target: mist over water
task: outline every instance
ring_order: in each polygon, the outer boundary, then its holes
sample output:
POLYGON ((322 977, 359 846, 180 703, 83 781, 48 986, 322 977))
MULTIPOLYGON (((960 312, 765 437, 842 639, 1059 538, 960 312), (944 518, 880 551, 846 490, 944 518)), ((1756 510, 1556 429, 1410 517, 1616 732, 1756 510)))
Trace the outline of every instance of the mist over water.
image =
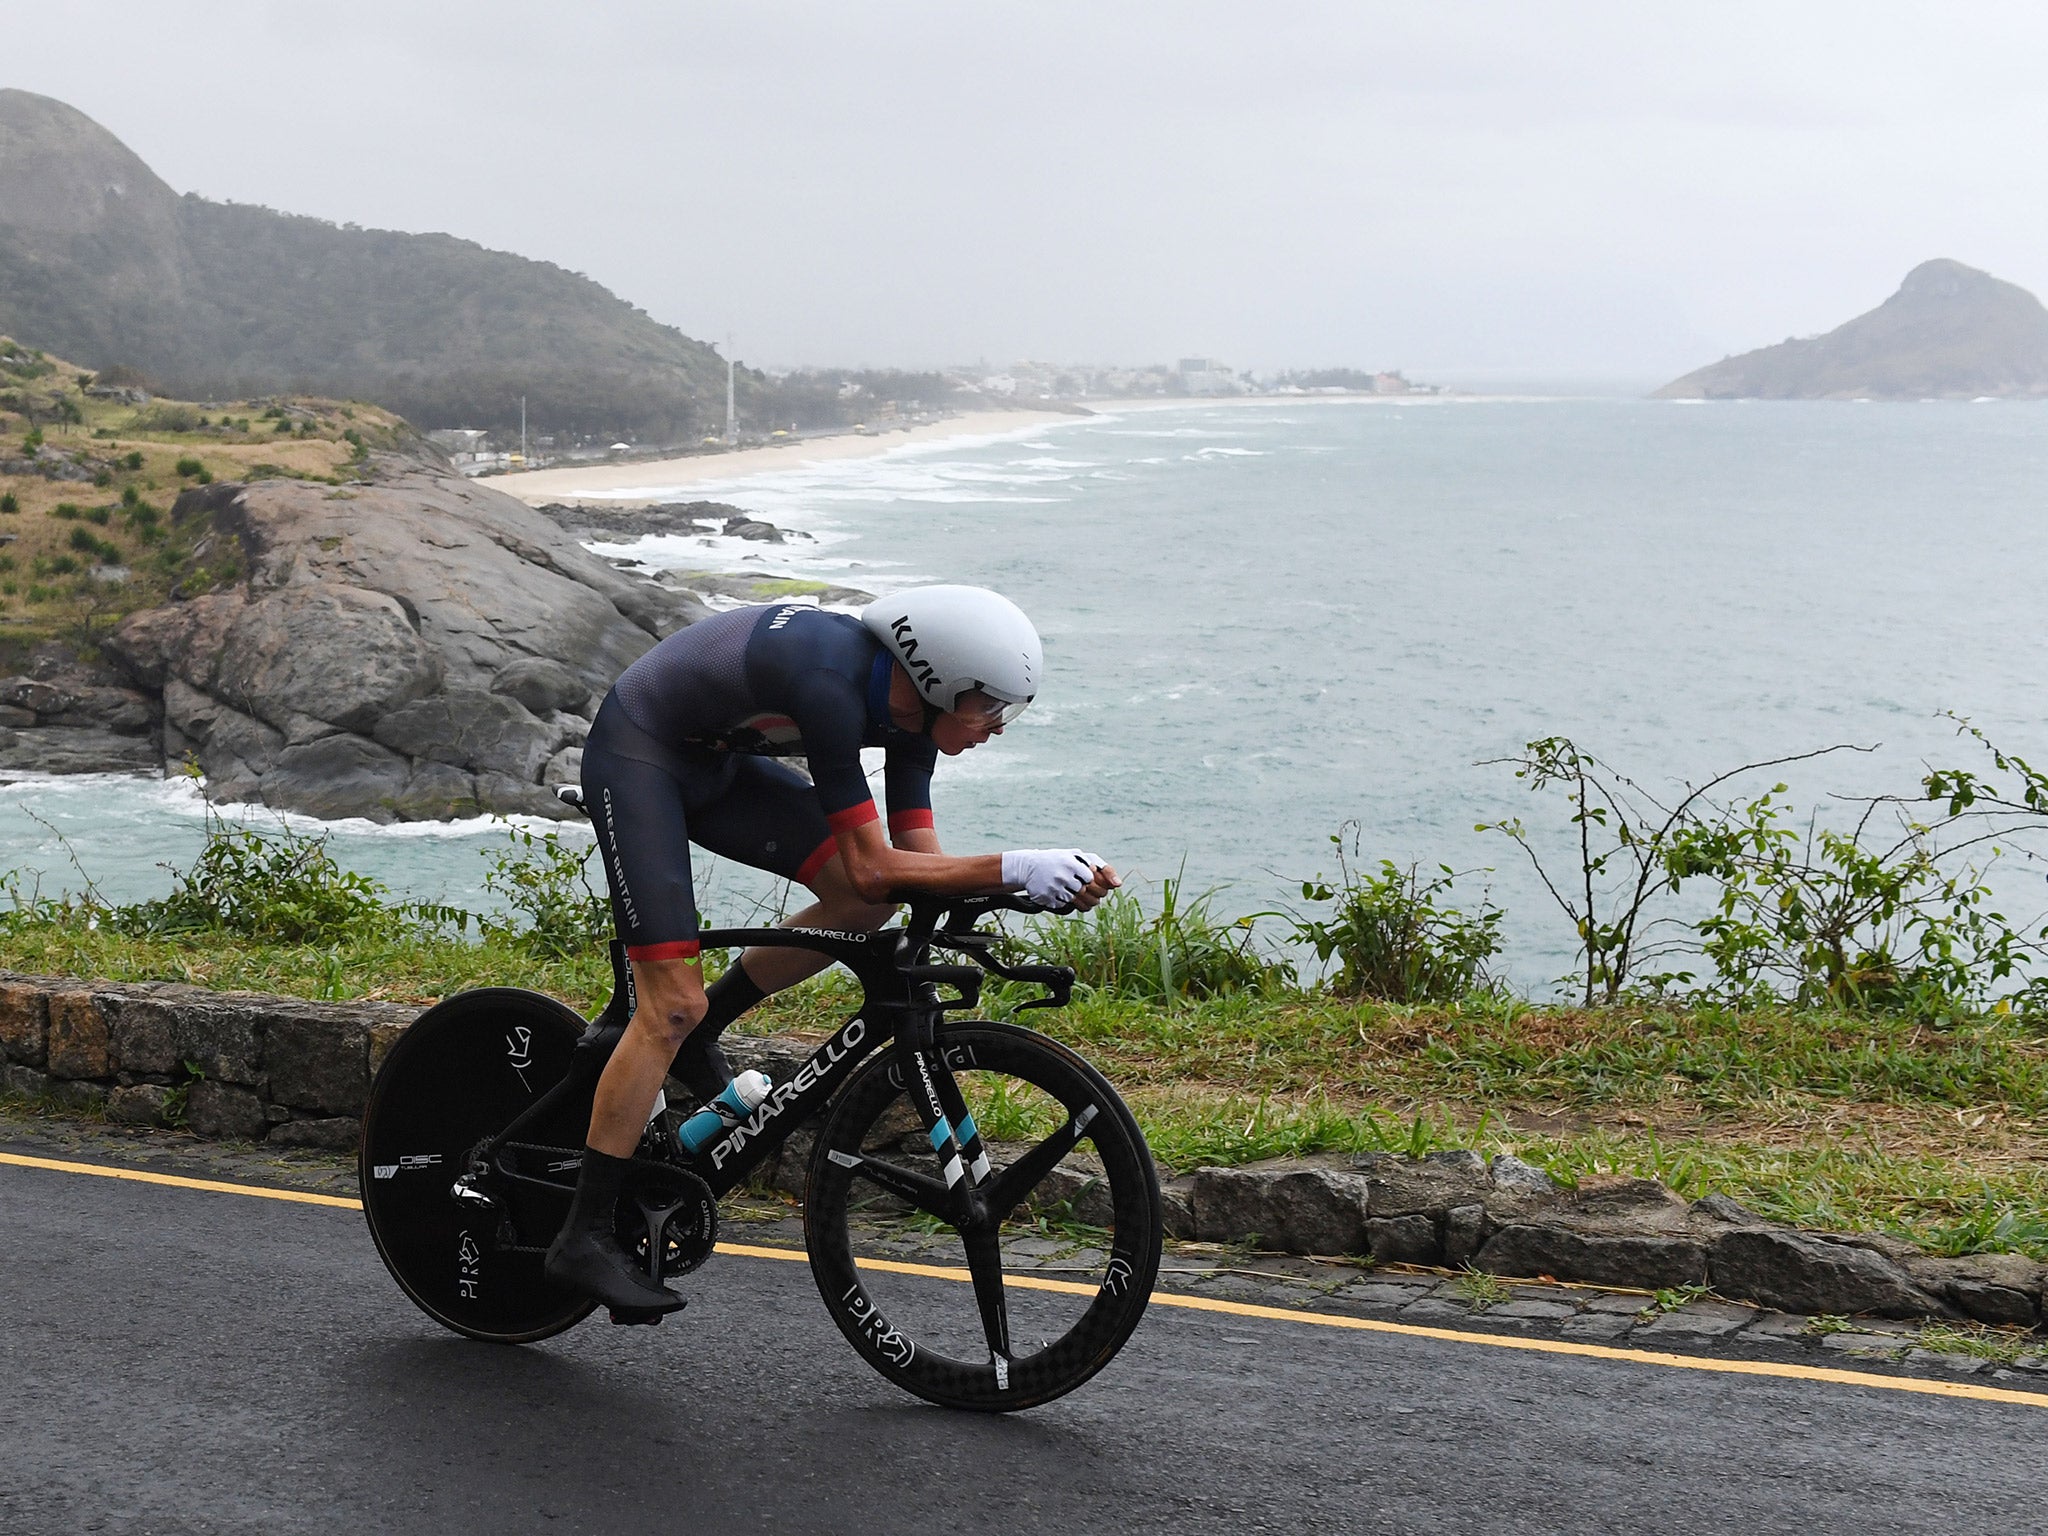
MULTIPOLYGON (((1533 798, 1497 760, 1533 737, 1565 733, 1660 795, 1742 762, 1848 741, 1883 749, 1784 770, 1800 806, 1837 794, 1912 791, 1924 760, 1970 761, 1939 710, 1962 711, 2022 754, 2046 754, 2040 678, 2048 547, 2040 531, 2048 464, 2048 406, 1447 400, 1199 405, 1108 414, 991 440, 946 443, 692 488, 817 536, 782 548, 670 537, 629 549, 654 565, 782 570, 880 591, 932 579, 1000 588, 1036 619, 1048 645, 1043 699, 999 741, 941 766, 934 782, 940 833, 955 851, 1080 843, 1150 882, 1179 873, 1235 913, 1297 900, 1300 877, 1334 870, 1328 834, 1357 819, 1366 857, 1453 864, 1507 908, 1512 979, 1540 991, 1569 964, 1573 938, 1516 849, 1473 826, 1516 814, 1561 855, 1568 843, 1562 798, 1533 798)), ((200 835, 197 797, 179 786, 102 780, 13 786, 0 795, 0 857, 76 885, 50 834, 13 806, 29 805, 62 830, 109 895, 147 894, 168 884, 153 860, 187 857, 200 835)), ((336 853, 408 894, 477 901, 489 827, 376 829, 337 828, 336 853)), ((712 877, 707 911, 733 921, 762 883, 729 868, 712 877)), ((2014 876, 2013 917, 2048 904, 2048 886, 2014 876)))

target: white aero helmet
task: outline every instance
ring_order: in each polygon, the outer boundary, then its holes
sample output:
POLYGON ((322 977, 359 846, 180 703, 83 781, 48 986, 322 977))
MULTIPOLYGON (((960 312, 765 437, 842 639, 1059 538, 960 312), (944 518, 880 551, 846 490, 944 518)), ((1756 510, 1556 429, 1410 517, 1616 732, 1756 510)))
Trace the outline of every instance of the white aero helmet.
POLYGON ((1001 723, 1010 723, 1031 702, 1039 686, 1043 664, 1041 641, 1029 618, 1008 599, 986 588, 960 585, 935 585, 907 589, 871 603, 861 612, 861 623, 887 645, 931 707, 943 712, 955 710, 963 693, 976 689, 1002 703, 1001 723))

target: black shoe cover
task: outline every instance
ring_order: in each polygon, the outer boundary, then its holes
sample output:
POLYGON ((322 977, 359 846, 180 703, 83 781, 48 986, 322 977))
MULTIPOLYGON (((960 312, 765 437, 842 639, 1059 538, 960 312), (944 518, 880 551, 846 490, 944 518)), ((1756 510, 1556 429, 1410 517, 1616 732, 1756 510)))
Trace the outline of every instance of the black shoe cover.
POLYGON ((599 1233, 565 1231, 556 1238, 545 1257, 544 1274, 553 1282, 592 1297, 618 1313, 658 1315, 682 1309, 685 1299, 650 1281, 647 1275, 633 1264, 616 1242, 599 1233))

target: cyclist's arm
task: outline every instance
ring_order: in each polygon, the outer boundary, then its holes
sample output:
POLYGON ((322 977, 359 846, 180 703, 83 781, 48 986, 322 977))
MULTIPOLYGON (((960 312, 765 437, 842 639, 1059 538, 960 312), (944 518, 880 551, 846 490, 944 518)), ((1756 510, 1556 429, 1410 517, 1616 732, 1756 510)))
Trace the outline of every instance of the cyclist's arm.
POLYGON ((892 830, 890 840, 894 849, 926 855, 943 855, 943 849, 934 829, 929 824, 892 830))
POLYGON ((862 900, 879 904, 917 894, 944 895, 994 894, 1008 889, 1002 878, 1001 853, 956 857, 938 852, 936 834, 929 828, 914 829, 910 835, 931 841, 930 852, 890 844, 879 818, 835 830, 835 840, 850 885, 862 900))

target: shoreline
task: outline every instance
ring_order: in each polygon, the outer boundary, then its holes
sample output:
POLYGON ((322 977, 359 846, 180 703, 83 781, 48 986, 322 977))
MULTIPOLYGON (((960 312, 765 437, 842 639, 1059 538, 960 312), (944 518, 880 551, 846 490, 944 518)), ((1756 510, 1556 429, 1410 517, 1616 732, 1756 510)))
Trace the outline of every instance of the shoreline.
POLYGON ((621 463, 595 462, 583 465, 477 476, 477 480, 531 505, 590 501, 626 510, 658 504, 691 487, 809 465, 879 457, 912 446, 937 444, 959 439, 1025 434, 1062 424, 1128 413, 1214 407, 1432 404, 1452 397, 1441 395, 1351 395, 1316 396, 1106 397, 1076 401, 1085 412, 1022 409, 973 411, 941 421, 879 433, 842 432, 725 452, 621 463), (661 494, 634 494, 658 489, 661 494))
POLYGON ((671 459, 582 465, 475 477, 479 481, 531 505, 592 499, 606 506, 628 508, 657 504, 683 488, 820 463, 877 457, 909 447, 965 438, 1032 432, 1052 425, 1089 419, 1069 411, 976 411, 903 430, 867 434, 847 432, 713 454, 696 454, 671 459), (641 489, 659 489, 662 494, 634 495, 641 489))

